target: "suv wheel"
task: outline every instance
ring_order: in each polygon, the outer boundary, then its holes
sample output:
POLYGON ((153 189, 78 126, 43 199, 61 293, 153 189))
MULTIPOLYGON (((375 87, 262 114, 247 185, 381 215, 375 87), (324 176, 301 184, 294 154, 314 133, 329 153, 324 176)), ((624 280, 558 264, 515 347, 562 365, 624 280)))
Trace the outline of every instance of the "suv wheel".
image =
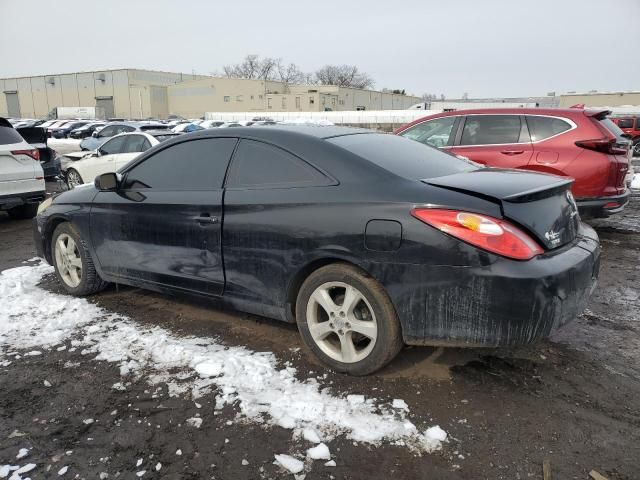
POLYGON ((638 157, 640 157, 640 138, 639 138, 635 140, 632 147, 633 151, 633 156, 638 157))
POLYGON ((57 226, 52 236, 51 247, 53 262, 58 279, 68 293, 81 296, 95 293, 105 288, 108 284, 99 277, 87 247, 76 228, 71 223, 63 223, 57 226))
POLYGON ((304 282, 300 290, 296 305, 296 320, 304 342, 309 349, 323 362, 335 370, 353 375, 367 375, 385 366, 396 356, 403 346, 399 321, 392 303, 384 289, 377 281, 355 267, 345 264, 332 264, 314 271, 304 282))
POLYGON ((7 212, 12 219, 29 219, 34 218, 37 214, 38 204, 26 204, 20 206, 11 208, 7 212))

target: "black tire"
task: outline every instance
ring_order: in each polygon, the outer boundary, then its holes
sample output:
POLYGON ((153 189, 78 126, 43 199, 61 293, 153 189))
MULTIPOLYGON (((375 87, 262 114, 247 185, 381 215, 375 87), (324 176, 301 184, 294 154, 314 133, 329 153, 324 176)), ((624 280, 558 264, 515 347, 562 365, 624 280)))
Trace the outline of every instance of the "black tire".
POLYGON ((12 219, 29 219, 34 218, 37 214, 38 204, 25 204, 20 206, 11 208, 7 212, 12 219))
POLYGON ((317 269, 303 282, 298 295, 296 305, 296 321, 303 340, 307 348, 324 363, 337 371, 356 376, 368 375, 387 365, 399 353, 403 346, 402 334, 399 320, 394 307, 388 295, 380 283, 360 269, 349 264, 341 263, 336 263, 317 269), (324 284, 333 282, 340 282, 354 287, 361 292, 371 307, 375 316, 377 327, 377 336, 373 348, 365 358, 353 363, 340 362, 323 352, 311 335, 307 322, 307 307, 310 297, 316 289, 324 284))
POLYGON ((56 227, 51 238, 51 243, 52 261, 58 280, 68 293, 77 296, 83 296, 92 294, 103 290, 108 284, 108 282, 103 281, 97 272, 86 243, 81 237, 75 226, 68 222, 64 222, 56 227), (61 234, 65 234, 71 237, 75 243, 82 262, 82 270, 80 278, 80 283, 74 288, 67 284, 63 279, 56 260, 55 249, 57 239, 61 234))
POLYGON ((633 142, 632 149, 632 156, 635 157, 640 157, 640 137, 633 142))

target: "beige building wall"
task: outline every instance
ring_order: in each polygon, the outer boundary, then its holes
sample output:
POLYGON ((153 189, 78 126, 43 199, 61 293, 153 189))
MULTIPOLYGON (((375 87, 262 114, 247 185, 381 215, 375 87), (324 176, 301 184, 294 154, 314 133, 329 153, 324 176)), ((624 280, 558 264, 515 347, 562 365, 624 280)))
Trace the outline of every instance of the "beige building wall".
POLYGON ((187 118, 198 118, 203 116, 205 111, 265 111, 267 97, 273 92, 280 92, 284 91, 284 85, 279 82, 256 80, 222 78, 212 77, 203 79, 183 82, 167 87, 168 107, 169 113, 187 118))
POLYGON ((560 96, 560 108, 567 108, 577 104, 583 104, 588 107, 613 107, 627 105, 640 106, 640 91, 634 92, 595 93, 591 94, 564 94, 560 96))

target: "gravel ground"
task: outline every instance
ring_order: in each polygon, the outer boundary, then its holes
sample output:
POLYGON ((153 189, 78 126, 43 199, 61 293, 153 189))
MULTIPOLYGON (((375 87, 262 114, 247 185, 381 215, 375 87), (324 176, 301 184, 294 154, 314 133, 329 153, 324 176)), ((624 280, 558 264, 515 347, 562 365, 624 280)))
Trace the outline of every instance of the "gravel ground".
MULTIPOLYGON (((321 382, 335 394, 359 394, 380 399, 404 399, 410 408, 413 421, 420 426, 438 424, 448 432, 449 440, 438 453, 418 455, 398 445, 368 446, 339 437, 328 443, 337 465, 331 468, 318 461, 306 470, 306 478, 349 479, 542 479, 542 463, 549 460, 554 479, 586 479, 593 468, 610 479, 640 479, 640 235, 640 199, 635 198, 623 216, 595 223, 603 244, 601 280, 586 313, 548 340, 531 348, 512 350, 407 348, 386 370, 367 378, 353 378, 330 373, 321 382)), ((215 392, 199 399, 200 409, 189 396, 169 397, 166 387, 153 392, 144 379, 123 378, 114 364, 91 360, 77 352, 54 352, 26 358, 0 369, 0 464, 17 464, 16 456, 22 447, 30 450, 26 459, 38 466, 28 475, 32 478, 58 478, 58 470, 69 467, 61 478, 132 478, 145 469, 144 478, 183 479, 227 479, 294 478, 272 462, 276 453, 304 453, 304 441, 292 440, 290 430, 241 422, 234 406, 213 414, 215 392), (185 420, 199 413, 204 420, 200 429, 186 424, 185 420), (111 388, 117 382, 128 384, 124 391, 111 388)), ((295 327, 230 311, 186 297, 169 297, 134 288, 110 288, 90 299, 103 307, 124 314, 144 325, 160 325, 179 335, 218 336, 228 345, 243 345, 255 351, 273 351, 281 361, 293 364, 302 380, 324 370, 303 349, 295 327)), ((29 221, 13 221, 0 212, 0 270, 17 266, 35 255, 29 221)), ((59 293, 54 277, 44 278, 42 287, 59 293)))

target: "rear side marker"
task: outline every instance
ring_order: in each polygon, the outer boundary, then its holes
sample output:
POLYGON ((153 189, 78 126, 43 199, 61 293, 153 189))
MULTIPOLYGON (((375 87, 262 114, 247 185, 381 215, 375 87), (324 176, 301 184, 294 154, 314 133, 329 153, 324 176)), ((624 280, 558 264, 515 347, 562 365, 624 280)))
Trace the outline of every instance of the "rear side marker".
POLYGON ((417 219, 441 231, 483 250, 491 252, 514 260, 528 260, 537 255, 544 253, 543 249, 527 234, 515 226, 505 221, 488 216, 454 210, 432 209, 415 209, 410 212, 417 219))

